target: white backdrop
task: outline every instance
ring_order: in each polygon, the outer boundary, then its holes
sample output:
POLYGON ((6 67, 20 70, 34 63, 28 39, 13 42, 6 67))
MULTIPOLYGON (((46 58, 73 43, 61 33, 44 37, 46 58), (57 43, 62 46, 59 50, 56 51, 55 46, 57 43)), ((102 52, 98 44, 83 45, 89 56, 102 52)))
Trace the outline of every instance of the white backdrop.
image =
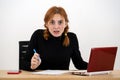
MULTIPOLYGON (((0 69, 5 70, 14 70, 18 69, 19 51, 19 47, 18 42, 21 41, 25 40, 29 40, 32 34, 35 30, 40 28, 44 28, 44 24, 43 19, 46 12, 51 6, 62 6, 66 11, 68 15, 69 19, 69 23, 70 31, 76 33, 79 41, 80 50, 82 56, 85 61, 88 61, 91 47, 111 46, 119 46, 118 50, 114 68, 116 69, 120 69, 120 62, 119 64, 120 58, 120 35, 119 37, 120 31, 120 0, 0 0, 0 69)), ((74 67, 71 63, 70 69, 74 69, 74 67)))

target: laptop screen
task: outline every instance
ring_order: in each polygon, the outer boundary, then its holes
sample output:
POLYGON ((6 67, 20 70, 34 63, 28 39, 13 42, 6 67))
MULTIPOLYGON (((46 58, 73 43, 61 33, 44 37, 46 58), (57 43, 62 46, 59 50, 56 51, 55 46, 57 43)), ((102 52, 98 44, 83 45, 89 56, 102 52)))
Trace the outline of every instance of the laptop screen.
POLYGON ((100 48, 96 47, 98 48, 92 48, 91 51, 88 65, 87 72, 91 72, 102 71, 106 71, 113 70, 114 66, 114 64, 116 56, 117 51, 117 47, 98 47, 100 48))

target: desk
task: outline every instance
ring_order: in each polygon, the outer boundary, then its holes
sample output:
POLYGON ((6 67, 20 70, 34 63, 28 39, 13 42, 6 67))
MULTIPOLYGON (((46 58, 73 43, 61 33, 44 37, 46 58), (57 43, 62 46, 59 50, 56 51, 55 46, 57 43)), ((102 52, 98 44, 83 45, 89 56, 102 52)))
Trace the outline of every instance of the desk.
POLYGON ((0 80, 120 80, 120 70, 113 71, 109 74, 103 75, 89 76, 83 76, 73 75, 69 73, 68 74, 56 75, 37 75, 31 74, 31 73, 27 71, 23 71, 19 74, 7 74, 7 71, 1 70, 0 71, 0 80))

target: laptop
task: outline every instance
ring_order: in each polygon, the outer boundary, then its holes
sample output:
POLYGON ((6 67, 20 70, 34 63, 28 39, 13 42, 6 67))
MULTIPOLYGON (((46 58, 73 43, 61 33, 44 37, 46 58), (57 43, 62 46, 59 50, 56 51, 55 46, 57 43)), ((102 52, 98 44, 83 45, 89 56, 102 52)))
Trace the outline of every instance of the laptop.
POLYGON ((94 48, 91 48, 90 56, 87 70, 85 73, 84 71, 82 72, 77 71, 79 72, 73 72, 73 74, 84 75, 92 75, 103 74, 107 74, 114 69, 114 65, 117 51, 117 47, 98 47, 94 48))

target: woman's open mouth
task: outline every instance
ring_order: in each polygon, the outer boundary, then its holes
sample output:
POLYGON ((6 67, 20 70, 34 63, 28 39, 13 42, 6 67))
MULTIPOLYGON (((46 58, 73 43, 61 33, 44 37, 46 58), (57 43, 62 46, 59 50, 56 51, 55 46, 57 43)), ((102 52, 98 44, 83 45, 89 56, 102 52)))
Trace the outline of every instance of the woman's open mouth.
POLYGON ((54 34, 59 34, 61 32, 57 30, 52 32, 54 32, 54 34))

